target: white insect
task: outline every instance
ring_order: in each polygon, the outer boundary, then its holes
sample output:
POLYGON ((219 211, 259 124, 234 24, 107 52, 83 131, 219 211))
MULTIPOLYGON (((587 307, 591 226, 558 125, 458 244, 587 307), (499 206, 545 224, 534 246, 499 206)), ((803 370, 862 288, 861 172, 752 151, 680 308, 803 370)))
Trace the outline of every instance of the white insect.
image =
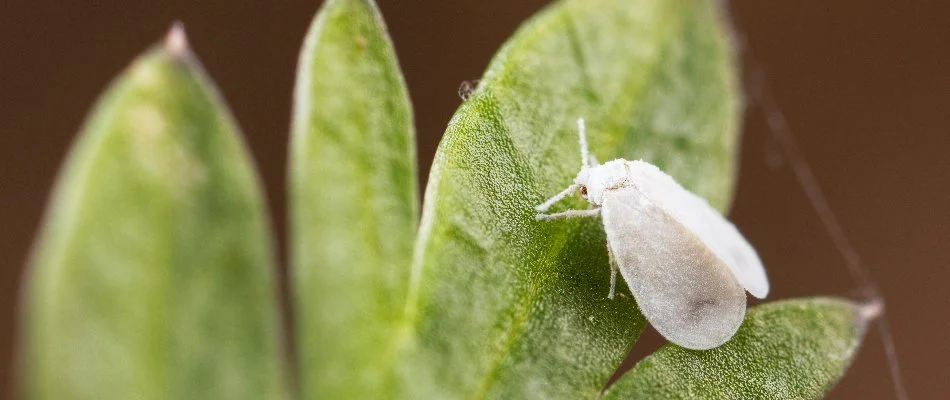
POLYGON ((711 349, 728 341, 741 325, 746 309, 745 290, 762 299, 769 293, 769 284, 762 264, 756 252, 735 227, 703 199, 687 190, 655 166, 647 162, 616 159, 599 166, 587 149, 584 121, 581 117, 578 121, 582 166, 571 186, 536 207, 538 219, 545 220, 581 217, 602 217, 611 267, 611 282, 608 298, 614 298, 617 270, 622 274, 645 317, 665 338, 682 347, 700 350, 711 349), (552 214, 544 214, 550 207, 576 191, 591 204, 588 210, 569 210, 552 214))

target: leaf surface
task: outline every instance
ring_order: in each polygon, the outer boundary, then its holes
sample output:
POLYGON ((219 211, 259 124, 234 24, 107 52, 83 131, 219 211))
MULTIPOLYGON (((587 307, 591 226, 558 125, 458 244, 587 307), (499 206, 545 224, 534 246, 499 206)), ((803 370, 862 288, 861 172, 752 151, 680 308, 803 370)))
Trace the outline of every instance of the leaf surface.
POLYGON ((285 390, 279 318, 275 294, 273 240, 258 179, 236 126, 217 92, 189 51, 182 31, 175 27, 166 42, 139 57, 109 88, 92 112, 62 170, 32 259, 27 289, 25 379, 26 399, 245 399, 284 398, 285 390))
POLYGON ((408 283, 410 258, 418 219, 418 191, 412 113, 406 88, 386 28, 374 3, 369 0, 327 0, 311 26, 302 50, 297 75, 290 156, 290 244, 302 398, 384 398, 391 383, 391 340, 403 311, 408 283))
POLYGON ((609 399, 739 399, 821 399, 844 374, 860 345, 869 321, 861 313, 860 307, 848 301, 826 298, 812 298, 773 302, 750 309, 742 326, 734 338, 722 346, 706 351, 689 350, 670 344, 665 346, 639 363, 610 388, 605 397, 609 399))
MULTIPOLYGON (((408 398, 580 398, 598 395, 646 323, 625 286, 616 300, 608 300, 609 270, 603 228, 599 220, 536 221, 534 207, 571 183, 580 166, 575 119, 585 116, 592 150, 603 162, 613 158, 644 159, 659 166, 685 186, 723 210, 731 198, 740 106, 731 49, 713 2, 640 0, 568 0, 555 3, 526 23, 493 60, 475 92, 456 112, 438 149, 426 192, 422 221, 413 263, 413 278, 404 333, 395 338, 405 342, 399 370, 408 398)), ((581 199, 566 202, 573 208, 587 208, 581 199)))

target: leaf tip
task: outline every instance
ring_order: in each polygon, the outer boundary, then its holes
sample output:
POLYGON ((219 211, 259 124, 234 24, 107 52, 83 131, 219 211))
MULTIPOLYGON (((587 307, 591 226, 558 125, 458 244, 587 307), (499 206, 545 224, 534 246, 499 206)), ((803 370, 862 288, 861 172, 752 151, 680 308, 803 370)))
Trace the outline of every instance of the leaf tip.
POLYGON ((170 28, 163 41, 162 46, 171 56, 182 59, 188 57, 190 53, 190 49, 184 25, 181 21, 175 21, 170 28))
POLYGON ((879 298, 874 298, 874 299, 866 301, 857 305, 857 314, 859 319, 863 322, 867 322, 875 319, 881 316, 885 310, 884 302, 879 298))

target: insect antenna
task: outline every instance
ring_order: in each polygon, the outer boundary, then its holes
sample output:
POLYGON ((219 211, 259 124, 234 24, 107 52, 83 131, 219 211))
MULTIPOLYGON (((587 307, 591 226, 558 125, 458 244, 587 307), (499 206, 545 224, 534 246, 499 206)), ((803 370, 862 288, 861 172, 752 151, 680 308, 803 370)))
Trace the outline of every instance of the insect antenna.
POLYGON ((578 132, 581 157, 581 169, 591 167, 590 156, 588 145, 586 137, 586 131, 585 122, 583 117, 578 117, 577 122, 578 132))

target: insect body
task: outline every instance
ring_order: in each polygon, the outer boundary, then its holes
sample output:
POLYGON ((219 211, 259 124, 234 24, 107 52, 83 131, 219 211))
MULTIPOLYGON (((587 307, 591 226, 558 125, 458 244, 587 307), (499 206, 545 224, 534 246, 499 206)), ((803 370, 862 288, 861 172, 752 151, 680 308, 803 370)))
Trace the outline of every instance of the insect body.
POLYGON ((768 294, 769 284, 762 264, 756 252, 735 227, 703 199, 683 188, 668 175, 647 162, 618 159, 597 166, 587 149, 583 119, 578 119, 581 150, 582 167, 573 184, 537 207, 538 219, 548 220, 578 217, 601 217, 604 224, 611 267, 611 284, 608 297, 614 298, 617 270, 623 276, 645 317, 665 338, 683 347, 702 350, 717 347, 730 339, 741 325, 746 309, 745 290, 762 299, 768 294), (574 192, 578 192, 592 207, 586 210, 569 210, 552 214, 544 214, 551 206, 574 192))

